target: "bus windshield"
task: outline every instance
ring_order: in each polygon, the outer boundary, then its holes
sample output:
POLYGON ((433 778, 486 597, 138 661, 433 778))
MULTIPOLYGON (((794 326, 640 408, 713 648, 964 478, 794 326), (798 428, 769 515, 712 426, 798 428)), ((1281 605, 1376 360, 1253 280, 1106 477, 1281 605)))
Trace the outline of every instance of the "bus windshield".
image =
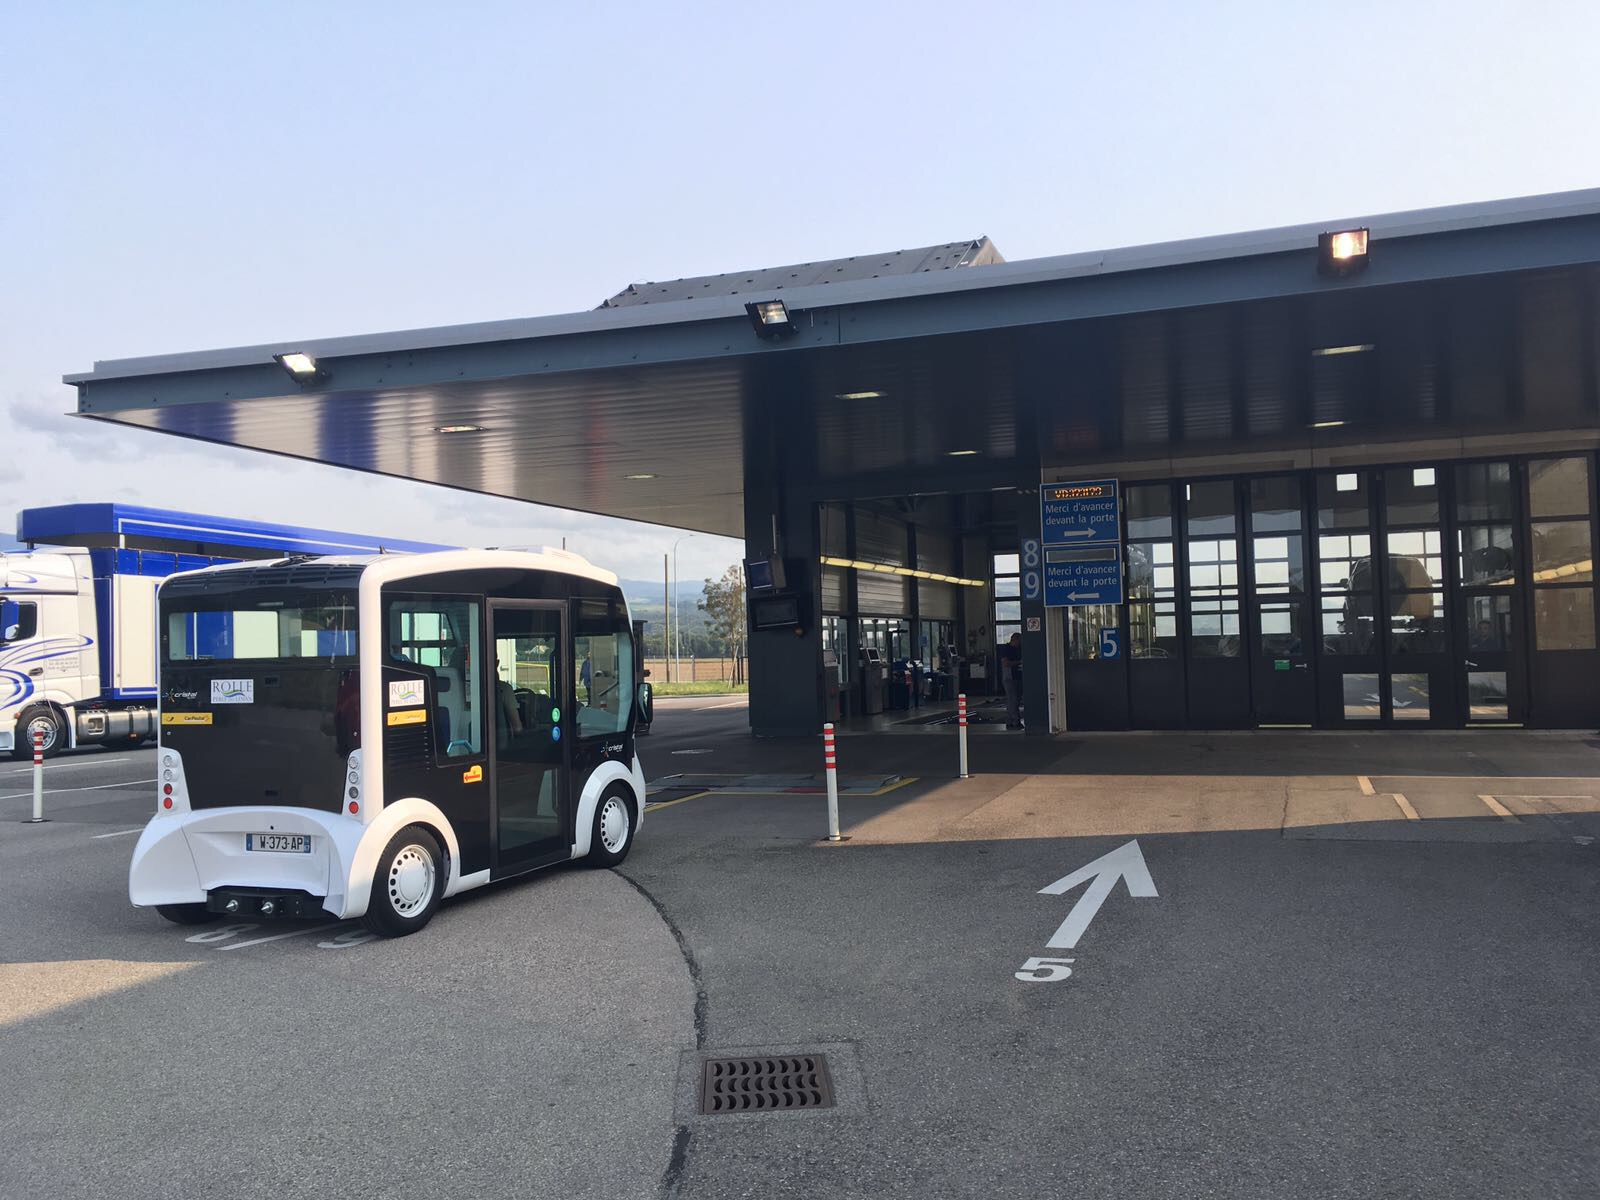
POLYGON ((164 642, 167 662, 258 660, 351 660, 357 656, 357 610, 354 592, 341 591, 300 594, 289 600, 264 597, 241 608, 239 594, 223 599, 219 607, 183 606, 167 610, 164 642))

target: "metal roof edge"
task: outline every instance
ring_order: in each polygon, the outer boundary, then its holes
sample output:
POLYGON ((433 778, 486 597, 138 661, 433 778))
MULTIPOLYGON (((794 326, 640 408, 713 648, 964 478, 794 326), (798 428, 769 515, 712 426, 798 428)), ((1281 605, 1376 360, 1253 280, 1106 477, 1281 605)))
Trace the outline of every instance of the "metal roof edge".
MULTIPOLYGON (((1333 220, 1112 249, 987 264, 980 269, 917 274, 793 289, 783 299, 796 311, 1065 280, 1073 278, 1247 258, 1313 248, 1320 232, 1366 226, 1376 242, 1600 214, 1600 187, 1572 191, 1333 220)), ((66 384, 264 364, 276 353, 299 351, 320 357, 405 353, 435 348, 693 323, 745 316, 743 297, 722 296, 449 326, 293 341, 96 362, 94 370, 62 376, 66 384)))

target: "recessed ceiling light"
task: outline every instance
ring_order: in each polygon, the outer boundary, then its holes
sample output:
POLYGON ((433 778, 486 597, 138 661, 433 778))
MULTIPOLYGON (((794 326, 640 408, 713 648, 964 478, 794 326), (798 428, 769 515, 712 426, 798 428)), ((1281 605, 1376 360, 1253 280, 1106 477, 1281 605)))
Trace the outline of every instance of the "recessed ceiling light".
POLYGON ((842 393, 836 394, 836 398, 845 401, 855 401, 882 398, 884 393, 874 390, 842 393))
POLYGON ((973 449, 960 449, 947 452, 947 455, 952 457, 961 456, 972 456, 981 453, 977 450, 973 449))
POLYGON ((657 475, 653 473, 634 473, 623 476, 625 480, 637 481, 652 480, 657 478, 657 475))
POLYGON ((1309 427, 1313 429, 1326 429, 1340 427, 1347 423, 1343 420, 1329 420, 1325 421, 1313 422, 1309 427))
POLYGON ((1332 356, 1356 353, 1369 352, 1375 349, 1375 344, 1351 344, 1346 345, 1318 348, 1311 351, 1312 356, 1332 356))
POLYGON ((484 427, 474 424, 453 424, 449 425, 434 426, 434 432, 440 434, 456 434, 482 431, 484 427))

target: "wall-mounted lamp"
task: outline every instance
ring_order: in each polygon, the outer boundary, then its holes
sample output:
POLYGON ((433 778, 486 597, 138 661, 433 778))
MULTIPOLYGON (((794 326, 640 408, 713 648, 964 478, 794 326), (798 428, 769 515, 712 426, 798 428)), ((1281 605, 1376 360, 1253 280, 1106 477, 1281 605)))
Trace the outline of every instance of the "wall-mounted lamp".
POLYGON ((303 384, 326 378, 328 373, 321 368, 314 357, 302 352, 287 352, 271 356, 295 381, 303 384))
POLYGON ((784 302, 780 300, 748 302, 744 307, 751 320, 757 335, 766 338, 776 338, 796 333, 796 328, 784 302))
POLYGON ((1369 230, 1364 227, 1358 229, 1323 233, 1318 236, 1318 272, 1324 276, 1343 277, 1362 271, 1368 266, 1369 230))

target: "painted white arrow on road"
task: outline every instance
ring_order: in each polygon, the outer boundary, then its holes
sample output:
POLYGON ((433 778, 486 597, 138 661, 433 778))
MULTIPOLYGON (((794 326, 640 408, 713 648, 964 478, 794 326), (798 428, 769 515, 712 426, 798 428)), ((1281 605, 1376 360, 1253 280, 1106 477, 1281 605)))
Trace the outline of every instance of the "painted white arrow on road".
POLYGON ((1087 880, 1093 880, 1049 941, 1048 947, 1054 949, 1072 949, 1094 918, 1119 879, 1124 880, 1129 895, 1135 897, 1157 897, 1156 889, 1136 840, 1132 840, 1040 890, 1040 894, 1062 895, 1087 880))

